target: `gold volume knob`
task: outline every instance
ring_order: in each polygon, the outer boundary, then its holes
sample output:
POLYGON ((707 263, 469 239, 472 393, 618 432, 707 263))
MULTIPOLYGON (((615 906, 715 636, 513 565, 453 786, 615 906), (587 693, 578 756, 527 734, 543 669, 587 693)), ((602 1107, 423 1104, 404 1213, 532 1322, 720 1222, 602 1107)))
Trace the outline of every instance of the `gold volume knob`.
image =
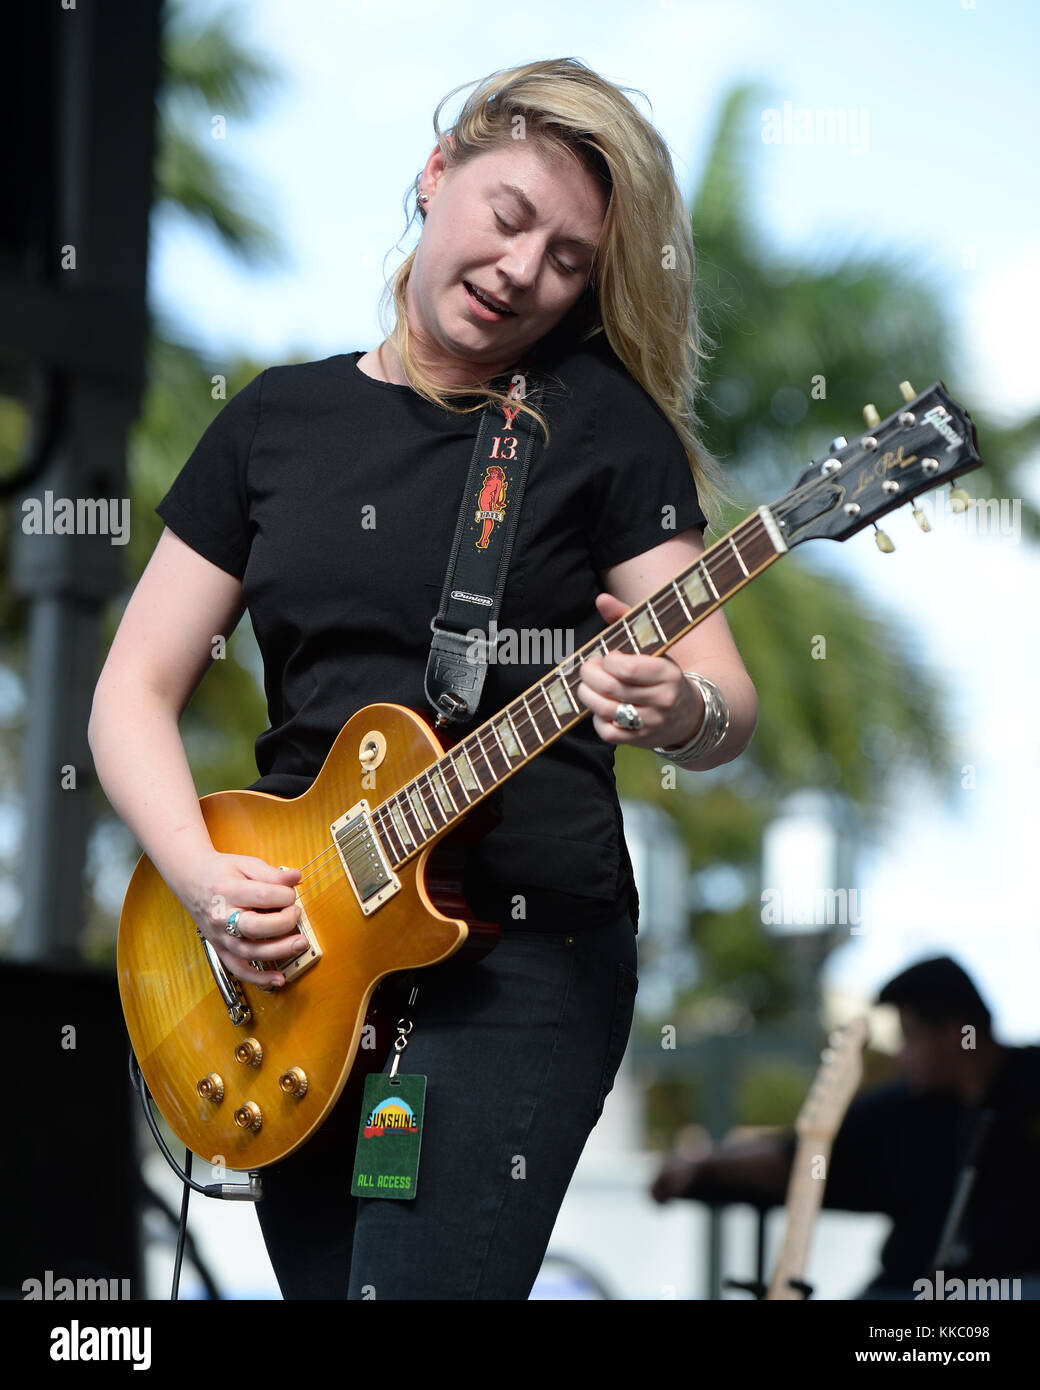
POLYGON ((254 1101, 247 1101, 234 1112, 234 1122, 238 1127, 256 1132, 260 1130, 262 1123, 262 1114, 259 1106, 254 1101))
POLYGON ((263 1056, 263 1047, 255 1038, 247 1038, 238 1044, 234 1050, 234 1056, 237 1061, 255 1068, 260 1066, 263 1056))
POLYGON ((198 1081, 196 1088, 198 1095, 202 1098, 218 1104, 223 1098, 224 1094, 224 1084, 221 1077, 215 1073, 210 1073, 198 1081))
POLYGON ((299 1066, 291 1068, 281 1075, 279 1079, 279 1086, 284 1093, 295 1096, 298 1100, 302 1098, 308 1089, 308 1080, 303 1070, 299 1066))

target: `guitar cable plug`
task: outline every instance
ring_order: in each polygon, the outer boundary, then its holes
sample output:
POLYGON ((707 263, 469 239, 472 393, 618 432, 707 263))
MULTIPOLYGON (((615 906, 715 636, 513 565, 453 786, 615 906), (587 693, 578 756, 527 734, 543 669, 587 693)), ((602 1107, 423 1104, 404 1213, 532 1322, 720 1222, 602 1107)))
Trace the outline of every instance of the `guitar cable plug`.
MULTIPOLYGON (((259 1171, 250 1171, 248 1181, 244 1184, 216 1183, 203 1185, 193 1180, 179 1165, 166 1144, 151 1112, 147 1087, 135 1055, 131 1046, 128 1065, 131 1083, 139 1095, 146 1120, 157 1145, 169 1165, 186 1187, 208 1197, 225 1200, 259 1202, 263 1196, 262 1180, 259 1171)), ((186 1149, 186 1162, 190 1163, 189 1151, 186 1149)))

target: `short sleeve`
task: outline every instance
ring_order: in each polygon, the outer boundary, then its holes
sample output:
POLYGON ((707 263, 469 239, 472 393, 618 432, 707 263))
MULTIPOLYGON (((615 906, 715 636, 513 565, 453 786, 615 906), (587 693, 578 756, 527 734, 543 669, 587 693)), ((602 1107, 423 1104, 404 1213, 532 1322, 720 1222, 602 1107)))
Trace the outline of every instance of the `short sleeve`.
POLYGON ((247 473, 248 461, 261 412, 264 372, 229 400, 206 429, 192 454, 155 510, 170 529, 200 555, 238 579, 244 574, 251 542, 247 473))
POLYGON ((685 448, 665 413, 620 364, 603 374, 595 403, 592 435, 593 511, 588 523, 590 554, 599 571, 652 549, 688 529, 707 525, 685 448))

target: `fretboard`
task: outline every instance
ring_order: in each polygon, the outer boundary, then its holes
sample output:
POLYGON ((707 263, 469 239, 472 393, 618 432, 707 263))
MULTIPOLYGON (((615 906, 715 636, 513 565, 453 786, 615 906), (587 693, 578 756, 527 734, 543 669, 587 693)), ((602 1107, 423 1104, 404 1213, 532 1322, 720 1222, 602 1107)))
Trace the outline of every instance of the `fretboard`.
POLYGON ((656 656, 671 646, 788 549, 769 509, 762 507, 705 551, 698 561, 575 652, 372 811, 372 821, 391 867, 398 867, 457 823, 469 810, 590 712, 575 695, 584 658, 613 651, 656 656))
POLYGON ((787 1223, 783 1244, 766 1296, 768 1300, 804 1300, 805 1294, 796 1286, 804 1277, 813 1225, 822 1203, 826 1177, 815 1172, 822 1159, 825 1173, 830 1161, 832 1139, 800 1137, 792 1166, 785 1206, 787 1223))

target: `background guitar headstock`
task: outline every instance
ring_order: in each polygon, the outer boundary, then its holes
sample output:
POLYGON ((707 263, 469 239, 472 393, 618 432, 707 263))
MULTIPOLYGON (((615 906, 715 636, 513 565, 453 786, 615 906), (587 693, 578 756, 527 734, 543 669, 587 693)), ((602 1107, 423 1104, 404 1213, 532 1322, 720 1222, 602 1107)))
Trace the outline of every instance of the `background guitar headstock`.
POLYGON ((800 1139, 811 1138, 827 1142, 833 1139, 862 1077, 862 1051, 869 1033, 867 1017, 859 1016, 831 1036, 829 1049, 824 1050, 822 1064, 796 1121, 795 1128, 800 1139))
MULTIPOLYGON (((867 430, 850 443, 843 436, 835 440, 827 457, 808 466, 793 489, 770 508, 789 548, 815 537, 842 541, 918 495, 981 465, 975 430, 967 411, 950 397, 940 380, 916 397, 909 382, 900 383, 905 405, 882 421, 874 405, 863 407, 867 430)), ((960 488, 952 493, 954 510, 962 510, 970 499, 960 488)), ((913 514, 924 530, 930 529, 923 511, 916 507, 913 514)), ((883 551, 894 548, 881 531, 877 541, 883 551)))

